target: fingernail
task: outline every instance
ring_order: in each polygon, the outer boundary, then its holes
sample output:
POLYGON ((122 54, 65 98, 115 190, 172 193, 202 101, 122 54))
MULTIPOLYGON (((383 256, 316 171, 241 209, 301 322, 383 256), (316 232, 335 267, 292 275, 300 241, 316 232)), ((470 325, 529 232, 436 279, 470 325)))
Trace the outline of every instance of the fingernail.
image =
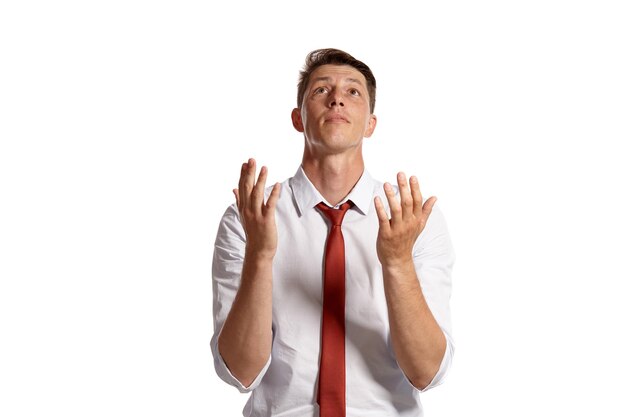
POLYGON ((401 180, 405 180, 405 174, 402 172, 401 171, 398 175, 398 178, 401 180))
POLYGON ((411 183, 417 183, 417 178, 414 176, 413 175, 410 179, 411 183))

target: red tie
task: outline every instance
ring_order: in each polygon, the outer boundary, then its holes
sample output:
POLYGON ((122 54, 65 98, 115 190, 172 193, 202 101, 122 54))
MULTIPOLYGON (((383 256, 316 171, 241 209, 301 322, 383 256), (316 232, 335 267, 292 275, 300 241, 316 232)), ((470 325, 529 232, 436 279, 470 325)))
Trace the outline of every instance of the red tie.
POLYGON ((318 401, 320 408, 320 417, 346 417, 345 382, 345 252, 343 235, 341 231, 341 224, 347 211, 353 205, 350 201, 341 205, 339 209, 333 209, 321 202, 316 206, 331 222, 332 226, 329 233, 326 244, 324 270, 323 308, 322 321, 321 352, 318 393, 318 401))

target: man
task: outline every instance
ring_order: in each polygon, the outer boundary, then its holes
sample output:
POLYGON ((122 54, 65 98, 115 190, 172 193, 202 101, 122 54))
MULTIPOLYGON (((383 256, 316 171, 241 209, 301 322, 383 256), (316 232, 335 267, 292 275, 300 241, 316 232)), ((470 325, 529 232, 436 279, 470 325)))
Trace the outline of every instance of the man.
POLYGON ((211 344, 217 375, 243 392, 253 392, 242 413, 247 416, 422 416, 419 392, 440 384, 453 356, 449 307, 451 273, 454 257, 445 222, 432 197, 423 203, 416 177, 397 174, 397 187, 375 181, 365 170, 362 151, 363 139, 371 136, 377 124, 374 112, 376 81, 368 66, 342 51, 327 49, 310 52, 298 86, 298 107, 291 112, 292 123, 297 131, 303 133, 305 146, 301 166, 293 178, 266 189, 267 168, 262 166, 256 179, 256 161, 252 158, 242 165, 238 188, 234 191, 237 202, 226 210, 218 230, 213 261, 214 333, 211 344))

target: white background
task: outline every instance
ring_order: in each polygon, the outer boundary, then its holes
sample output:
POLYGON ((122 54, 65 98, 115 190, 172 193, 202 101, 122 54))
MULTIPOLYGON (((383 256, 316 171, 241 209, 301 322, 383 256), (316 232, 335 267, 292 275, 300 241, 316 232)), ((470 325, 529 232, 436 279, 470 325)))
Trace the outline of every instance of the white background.
POLYGON ((446 384, 423 395, 427 416, 623 416, 626 366, 624 279, 626 218, 624 151, 618 150, 626 140, 626 14, 620 1, 437 1, 405 6, 366 1, 267 2, 125 1, 5 1, 0 7, 0 416, 239 416, 246 397, 220 381, 214 373, 209 345, 212 329, 210 264, 216 227, 236 185, 240 164, 251 155, 268 167, 272 183, 294 174, 301 159, 302 137, 291 127, 289 115, 295 103, 297 75, 308 52, 319 47, 340 47, 369 64, 378 79, 378 129, 365 147, 367 169, 378 179, 392 181, 399 169, 418 176, 425 195, 436 195, 448 221, 457 253, 452 304, 457 354, 446 384))

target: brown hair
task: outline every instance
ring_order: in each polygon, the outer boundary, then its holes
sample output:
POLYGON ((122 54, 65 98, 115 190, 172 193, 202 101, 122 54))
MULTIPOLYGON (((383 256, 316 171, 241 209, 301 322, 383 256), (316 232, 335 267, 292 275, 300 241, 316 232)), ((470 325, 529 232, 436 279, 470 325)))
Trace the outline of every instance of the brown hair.
POLYGON ((306 58, 304 67, 300 74, 298 85, 297 104, 298 108, 302 107, 305 92, 311 75, 314 70, 321 66, 330 64, 335 65, 348 65, 354 68, 364 76, 369 97, 370 107, 370 112, 374 113, 376 89, 376 81, 372 72, 368 66, 345 52, 337 49, 329 48, 315 50, 309 53, 306 58))

